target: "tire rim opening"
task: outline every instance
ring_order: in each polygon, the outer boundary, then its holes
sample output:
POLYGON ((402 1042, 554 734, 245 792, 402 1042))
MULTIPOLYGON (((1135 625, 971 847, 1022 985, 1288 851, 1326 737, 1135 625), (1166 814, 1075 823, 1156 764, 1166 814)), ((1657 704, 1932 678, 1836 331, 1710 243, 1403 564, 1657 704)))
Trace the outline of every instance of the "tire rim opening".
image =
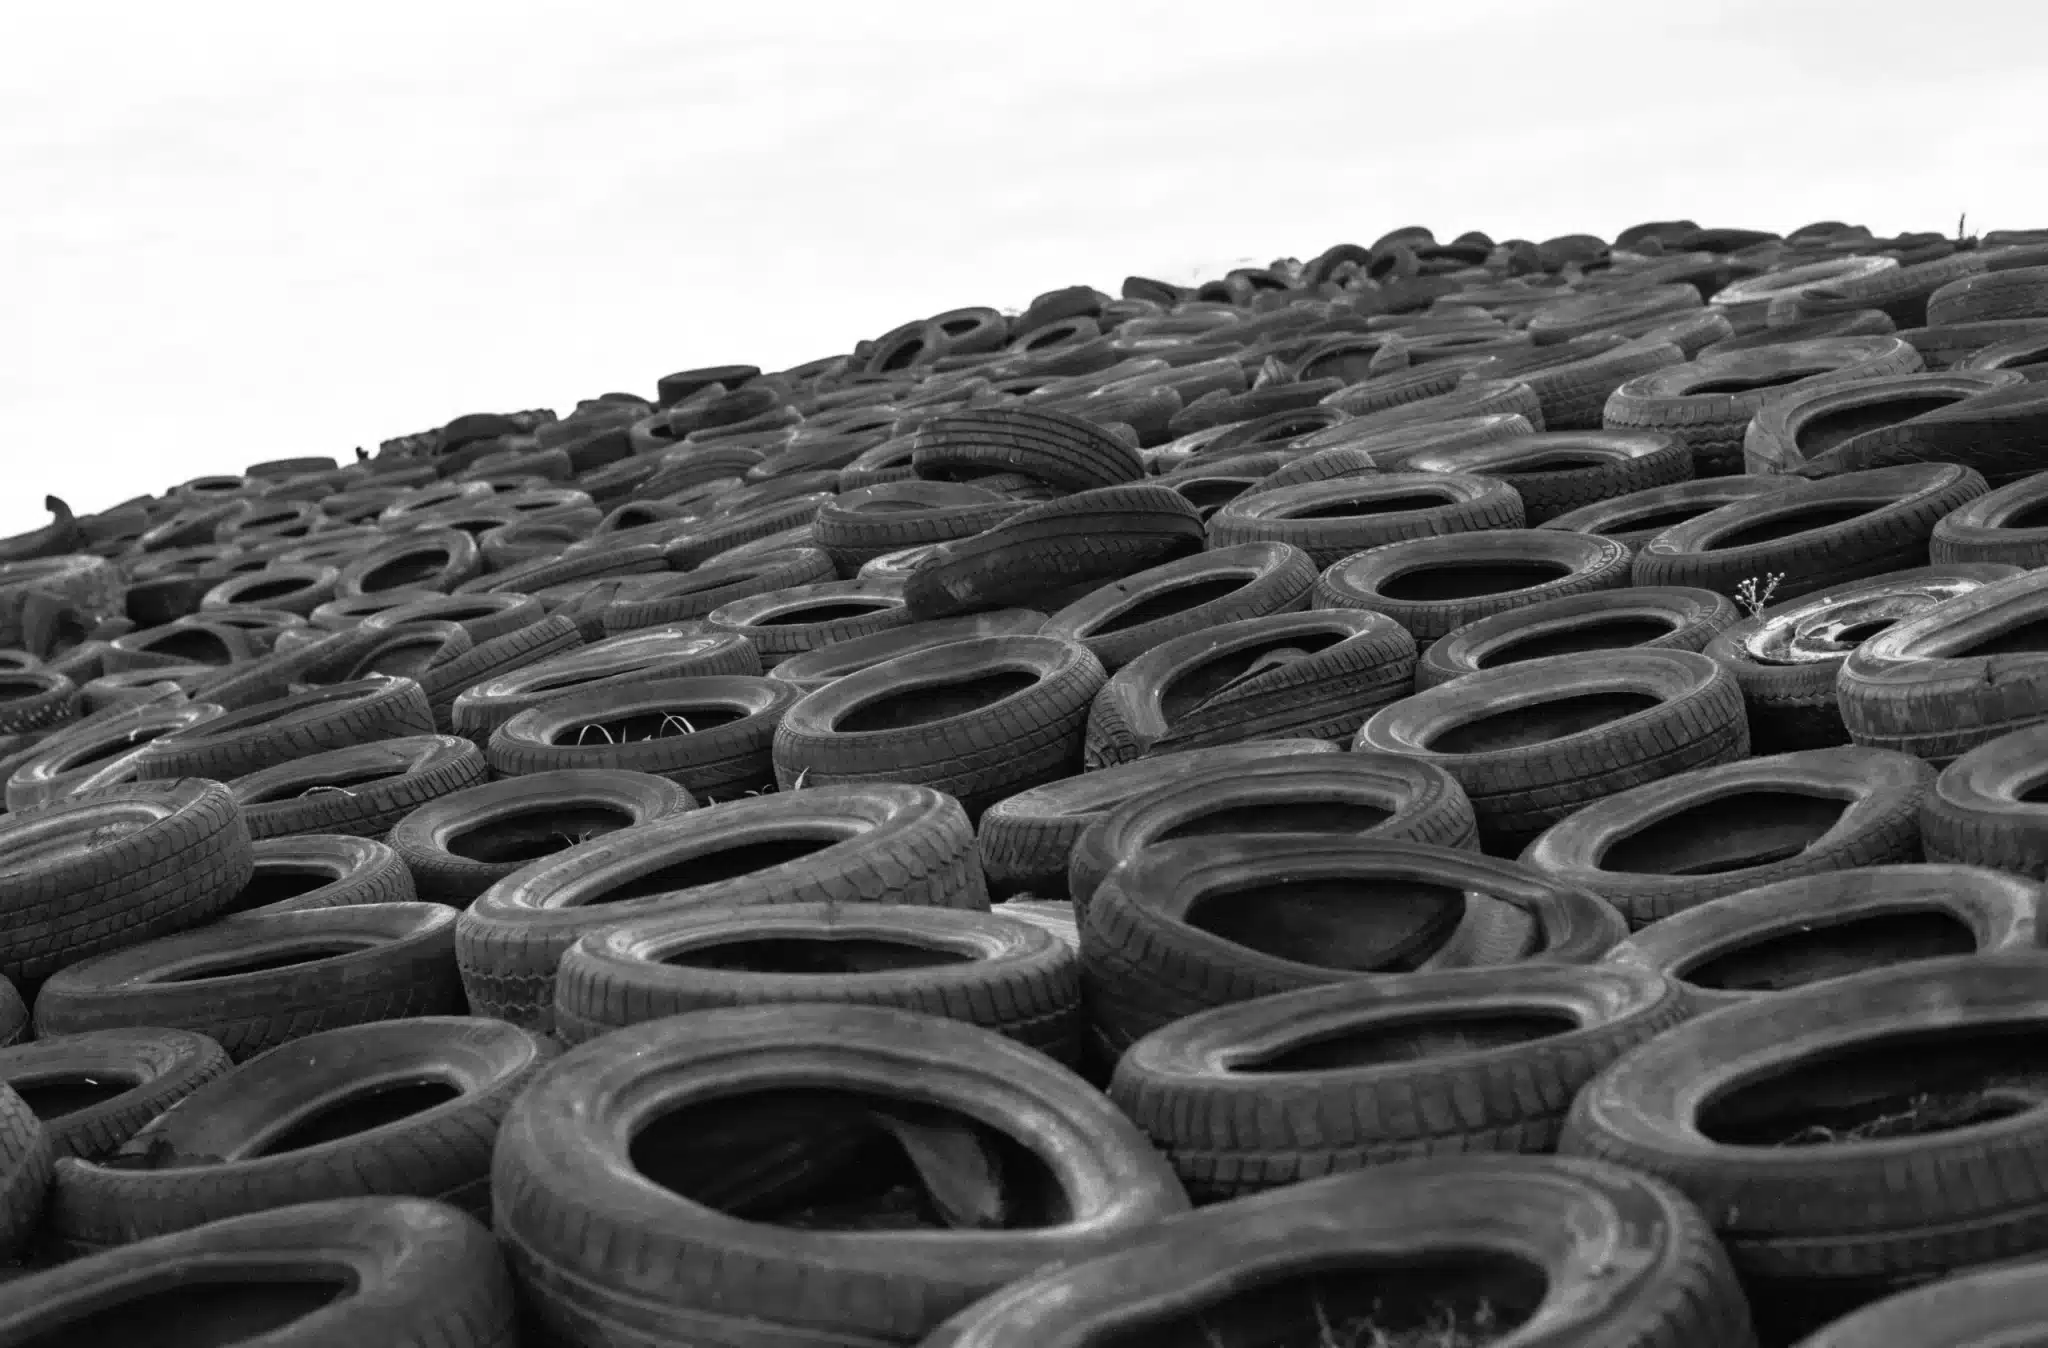
POLYGON ((252 1269, 243 1280, 230 1273, 179 1268, 175 1285, 122 1297, 118 1288, 77 1304, 78 1313, 19 1343, 19 1348, 73 1348, 80 1344, 118 1344, 125 1348, 214 1348, 218 1345, 244 1343, 282 1329, 352 1293, 357 1287, 352 1277, 275 1278, 272 1268, 252 1269), (109 1295, 118 1298, 112 1306, 105 1303, 109 1295))
POLYGON ((1166 842, 1184 838, 1225 834, 1302 833, 1363 834, 1395 818, 1391 810, 1363 801, 1318 799, 1227 805, 1195 815, 1158 834, 1154 842, 1166 842))
POLYGON ((691 946, 662 956, 659 962, 675 967, 773 975, 845 976, 973 963, 973 955, 904 940, 819 934, 766 937, 739 937, 691 946))
POLYGON ((1378 588, 1380 597, 1400 602, 1423 604, 1442 603, 1532 589, 1562 580, 1572 574, 1572 569, 1564 564, 1531 561, 1498 563, 1446 563, 1421 566, 1387 578, 1378 588))
POLYGON ((515 865, 550 855, 588 840, 634 825, 636 817, 623 810, 602 806, 575 804, 560 808, 542 807, 518 812, 465 828, 450 835, 442 847, 456 857, 488 865, 515 865))
POLYGON ((286 1129, 265 1140, 248 1155, 252 1157, 277 1155, 328 1143, 394 1123, 461 1097, 463 1092, 445 1080, 423 1079, 412 1081, 376 1084, 350 1093, 294 1120, 286 1129))
POLYGON ((1187 925, 1268 956, 1318 968, 1387 972, 1412 970, 1442 946, 1465 916, 1464 892, 1452 887, 1383 876, 1287 880, 1239 885, 1202 894, 1188 906, 1182 919, 1187 925))
POLYGON ((1332 1071, 1407 1063, 1481 1052, 1537 1041, 1581 1028, 1573 1016, 1546 1009, 1446 1009, 1339 1030, 1294 1042, 1275 1052, 1232 1062, 1230 1071, 1253 1074, 1332 1071))
POLYGON ((1197 665, 1167 683, 1161 694, 1161 712, 1169 725, 1240 682, 1259 673, 1312 656, 1351 638, 1350 633, 1324 631, 1285 636, 1225 653, 1197 665))
POLYGON ((547 741, 553 747, 583 747, 636 743, 695 734, 745 719, 748 713, 740 708, 688 705, 642 712, 596 721, 582 722, 557 730, 547 741))
POLYGON ((96 1070, 91 1072, 41 1074, 9 1079, 6 1083, 16 1091, 39 1120, 52 1120, 106 1104, 143 1084, 140 1078, 112 1071, 96 1070))
POLYGON ((1254 581, 1256 577, 1239 574, 1220 577, 1205 578, 1180 585, 1145 598, 1089 629, 1085 635, 1100 636, 1134 629, 1228 597, 1254 581))
POLYGON ((798 606, 761 617, 750 625, 758 627, 770 627, 821 624, 856 620, 873 616, 878 613, 899 607, 897 603, 884 599, 868 600, 838 600, 798 606))
POLYGON ((835 720, 832 729, 842 733, 859 733, 902 729, 971 713, 1021 693, 1041 681, 1036 673, 1014 670, 974 673, 944 683, 927 683, 853 706, 835 720))
POLYGON ((357 953, 372 946, 373 942, 332 940, 297 943, 262 954, 222 954, 191 962, 174 971, 168 971, 148 980, 153 983, 170 984, 217 978, 246 977, 357 953))
POLYGON ((1675 620, 1630 615, 1598 619, 1555 630, 1535 633, 1500 644, 1482 653, 1474 662, 1477 668, 1488 669, 1554 655, 1641 646, 1670 636, 1680 628, 1675 620))
POLYGON ((1936 910, 1879 914, 1799 929, 1767 932, 1753 940, 1676 971, 1683 980, 1698 987, 1731 992, 1776 992, 1869 969, 1940 956, 1975 953, 1978 944, 1969 927, 1949 913, 1936 910))
POLYGON ((576 901, 582 906, 613 903, 687 890, 732 879, 803 859, 845 840, 839 836, 805 838, 790 837, 750 842, 740 842, 675 862, 576 901))
POLYGON ((1700 802, 1623 834, 1599 852, 1595 864, 1611 872, 1681 876, 1715 875, 1772 864, 1799 855, 1837 826, 1850 802, 1844 799, 1791 791, 1751 790, 1700 802))
POLYGON ((1865 516, 1878 507, 1866 504, 1817 504, 1790 511, 1722 535, 1705 545, 1707 551, 1723 551, 1774 541, 1799 534, 1831 528, 1865 516))
POLYGON ((1615 690, 1543 700, 1446 727, 1429 738, 1423 747, 1432 752, 1447 754, 1478 754, 1523 748, 1574 735, 1661 706, 1659 698, 1639 692, 1615 690))
POLYGON ((237 913, 302 897, 337 882, 340 877, 330 870, 313 867, 259 861, 250 880, 236 896, 228 908, 227 913, 237 913))

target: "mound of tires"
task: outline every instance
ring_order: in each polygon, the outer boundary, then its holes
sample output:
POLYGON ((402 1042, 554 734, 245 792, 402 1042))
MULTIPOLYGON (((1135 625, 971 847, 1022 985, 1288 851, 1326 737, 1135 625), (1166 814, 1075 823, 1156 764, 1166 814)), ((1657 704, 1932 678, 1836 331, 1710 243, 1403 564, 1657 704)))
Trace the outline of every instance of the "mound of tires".
POLYGON ((468 414, 353 457, 284 459, 190 481, 0 543, 0 1342, 492 1345, 786 1345, 1716 1348, 2030 1342, 2048 1335, 2048 1053, 2048 400, 2048 234, 1883 237, 1833 221, 1779 235, 1678 221, 1536 241, 1411 229, 1183 287, 1144 277, 918 318, 799 368, 703 367, 555 410, 468 414))

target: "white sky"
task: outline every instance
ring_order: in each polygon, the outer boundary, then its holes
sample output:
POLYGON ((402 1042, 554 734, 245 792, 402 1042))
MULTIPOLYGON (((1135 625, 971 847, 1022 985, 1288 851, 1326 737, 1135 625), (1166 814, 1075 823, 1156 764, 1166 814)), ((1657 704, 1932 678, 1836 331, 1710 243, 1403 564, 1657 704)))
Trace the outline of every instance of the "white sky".
POLYGON ((39 526, 47 491, 84 510, 263 458, 310 452, 338 457, 469 411, 555 406, 612 389, 649 393, 661 373, 705 363, 794 364, 955 304, 1021 307, 1035 292, 1082 281, 1112 292, 1130 271, 1185 277, 1202 262, 1312 253, 1409 223, 1535 238, 1677 216, 1781 231, 1827 217, 1893 230, 2048 225, 2048 5, 1607 0, 1456 0, 1443 3, 914 3, 910 0, 828 4, 578 3, 122 4, 13 2, 0 107, 0 534, 39 526))

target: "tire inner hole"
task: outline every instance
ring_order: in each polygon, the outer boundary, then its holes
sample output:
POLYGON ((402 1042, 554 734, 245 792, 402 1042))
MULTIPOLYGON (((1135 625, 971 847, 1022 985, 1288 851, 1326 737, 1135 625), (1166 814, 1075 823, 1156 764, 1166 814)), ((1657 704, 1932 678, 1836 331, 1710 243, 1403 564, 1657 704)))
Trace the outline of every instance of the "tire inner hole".
POLYGON ((183 662, 217 665, 229 664, 234 658, 234 653, 223 636, 204 628, 184 627, 169 631, 143 644, 142 648, 151 654, 170 658, 183 662))
POLYGON ((310 1113, 250 1153, 251 1158, 281 1154, 331 1142, 392 1123, 461 1097, 462 1091, 448 1082, 436 1078, 374 1085, 348 1094, 310 1113))
POLYGON ((1364 833, 1393 819, 1393 812, 1368 802, 1324 799, 1302 799, 1239 805, 1200 813, 1158 834, 1153 841, 1164 842, 1191 837, 1234 834, 1317 832, 1322 833, 1364 833))
POLYGON ((451 833, 443 845, 449 854, 486 865, 519 864, 553 854, 580 843, 631 826, 636 820, 627 811, 601 806, 573 805, 562 807, 540 807, 497 818, 451 833))
POLYGON ((361 580, 360 587, 366 593, 419 586, 434 588, 450 559, 446 553, 436 548, 404 553, 370 570, 361 580))
POLYGON ((9 1079, 6 1083, 18 1093, 38 1119, 50 1120, 100 1106, 143 1085, 139 1077, 112 1071, 95 1070, 90 1072, 48 1073, 9 1079))
POLYGON ((1791 791, 1756 790, 1703 801, 1616 838, 1596 859, 1596 864, 1608 871, 1642 874, 1713 875, 1770 864, 1797 856, 1835 827, 1850 804, 1846 800, 1791 791))
POLYGON ((249 882, 237 893, 226 911, 236 913, 301 897, 336 882, 339 878, 332 870, 259 860, 249 882))
POLYGON ((1956 1026, 1880 1036, 1826 1052, 1802 1056, 1768 1074, 1749 1079, 1702 1102, 1696 1117, 1698 1128, 1713 1142, 1747 1146, 1812 1146, 1933 1134, 2013 1116, 2048 1103, 2048 1037, 2039 1021, 1956 1026))
POLYGON ((1453 887, 1380 876, 1286 880, 1214 890, 1195 897, 1182 918, 1190 926, 1267 955, 1315 967, 1358 971, 1410 971, 1434 953, 1453 933, 1465 914, 1464 892, 1453 887))
POLYGON ((1424 747, 1437 753, 1474 754, 1522 748, 1580 733, 1661 705, 1658 698, 1633 691, 1608 691, 1551 699, 1507 710, 1448 727, 1429 738, 1424 747))
POLYGON ((1197 580, 1156 593, 1115 614, 1088 630, 1088 635, 1099 636, 1134 629, 1222 599, 1236 593, 1254 581, 1257 577, 1247 574, 1236 574, 1197 580))
POLYGON ((965 714, 1021 693, 1039 682, 1039 676, 1026 671, 1006 670, 970 675, 949 682, 924 684, 859 704, 835 720, 833 730, 849 733, 900 729, 965 714))
POLYGON ((710 885, 807 857, 845 840, 839 835, 809 838, 783 838, 738 844, 704 852, 638 876, 580 900, 583 905, 614 903, 710 885))
POLYGON ((1346 500, 1287 512, 1282 518, 1290 520, 1317 520, 1349 518, 1442 509, 1454 502, 1447 493, 1416 492, 1402 495, 1346 500))
POLYGON ((1768 932, 1735 949, 1726 950, 1677 972, 1684 981, 1700 987, 1728 991, 1775 992, 1868 969, 1942 956, 1975 953, 1976 938, 1966 925, 1946 912, 1927 910, 1874 915, 1845 921, 1768 932))
POLYGON ((1481 1052, 1535 1041, 1579 1029, 1579 1022, 1569 1014, 1532 1008, 1512 1011, 1449 1009, 1335 1031, 1300 1040, 1276 1052, 1232 1062, 1230 1071, 1251 1074, 1326 1071, 1404 1063, 1481 1052))
POLYGON ((1276 656, 1285 655, 1287 662, 1307 658, 1349 639, 1351 634, 1342 632, 1306 632, 1231 651, 1199 664, 1177 678, 1170 679, 1161 695, 1162 715, 1169 726, 1263 666, 1271 667, 1276 656))
POLYGON ((123 1297, 116 1291, 114 1304, 106 1304, 106 1294, 78 1306, 80 1313, 18 1342, 18 1348, 77 1348, 81 1345, 119 1345, 123 1348, 215 1348, 267 1336, 335 1302, 355 1289, 353 1278, 273 1278, 254 1271, 244 1280, 221 1274, 186 1272, 173 1285, 123 1297))
POLYGON ((1559 563, 1527 562, 1523 563, 1429 564, 1396 574, 1380 584, 1377 592, 1386 599, 1414 603, 1439 603, 1529 589, 1555 582, 1570 575, 1572 569, 1559 563))
POLYGON ((267 601, 304 592, 315 587, 318 581, 312 577, 293 577, 249 584, 235 591, 235 602, 243 604, 261 604, 267 601))
POLYGON ((222 954, 189 964, 177 971, 164 974, 148 981, 165 984, 187 982, 204 979, 249 976, 357 953, 373 944, 370 940, 305 941, 261 955, 222 954))
POLYGON ((793 1088, 753 1092, 692 1104, 657 1115, 639 1128, 628 1145, 628 1159, 643 1176, 666 1189, 743 1220, 814 1230, 1023 1229, 1061 1224, 1072 1216, 1069 1202, 1051 1166, 1007 1134, 953 1111, 861 1091, 793 1088))
POLYGON ((1422 1250, 1404 1256, 1372 1260, 1353 1257, 1334 1267, 1325 1262, 1314 1273, 1289 1273, 1241 1286, 1199 1309, 1161 1316, 1143 1324, 1090 1338, 1090 1348, 1210 1348, 1214 1345, 1256 1345, 1275 1348, 1482 1348, 1511 1334, 1537 1313, 1549 1288, 1541 1266, 1491 1251, 1422 1250))
POLYGON ((870 616, 899 606, 885 599, 876 599, 871 601, 849 600, 803 605, 761 617, 751 625, 760 627, 768 627, 827 623, 853 620, 870 616))
POLYGON ((1804 456, 1812 457, 1867 431, 1893 425, 1962 401, 1962 395, 1930 395, 1895 399, 1836 410, 1810 419, 1800 427, 1794 441, 1804 456))
POLYGON ((278 784, 244 797, 243 806, 274 803, 331 794, 353 793, 359 788, 382 782, 394 780, 405 775, 403 767, 394 772, 389 765, 352 773, 321 774, 313 783, 300 778, 278 784))
POLYGON ((553 746, 589 747, 594 745, 636 743, 698 733, 745 719, 747 711, 728 707, 697 705, 679 705, 607 719, 572 724, 556 731, 548 741, 553 746))
POLYGON ((1554 655, 1639 646, 1671 636, 1680 625, 1671 619, 1630 616, 1597 619, 1554 630, 1537 632, 1497 645, 1479 655, 1474 662, 1477 668, 1486 669, 1554 655))
POLYGON ((1744 393, 1785 386, 1818 374, 1830 373, 1833 367, 1821 366, 1799 367, 1773 374, 1744 377, 1732 375, 1702 383, 1685 385, 1684 395, 1691 396, 1744 393))
POLYGON ((662 956, 660 963, 679 967, 774 975, 787 974, 830 976, 874 973, 972 963, 972 955, 898 940, 823 934, 766 938, 739 938, 697 945, 662 956))
POLYGON ((1866 504, 1816 504, 1747 526, 1721 536, 1707 544, 1708 551, 1728 550, 1776 540, 1802 533, 1829 528, 1865 516, 1878 506, 1866 504))
POLYGON ((1966 648, 1953 652, 1951 658, 1990 656, 2000 654, 2035 653, 2048 651, 2048 619, 2037 620, 2009 628, 1966 648))

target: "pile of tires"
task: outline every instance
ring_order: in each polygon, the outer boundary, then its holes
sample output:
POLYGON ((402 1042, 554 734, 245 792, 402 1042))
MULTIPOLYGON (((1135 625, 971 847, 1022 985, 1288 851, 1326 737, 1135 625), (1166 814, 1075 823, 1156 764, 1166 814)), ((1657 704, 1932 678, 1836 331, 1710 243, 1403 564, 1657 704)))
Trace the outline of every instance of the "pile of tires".
POLYGON ((924 317, 796 369, 697 368, 555 411, 471 414, 356 456, 259 463, 0 540, 0 1298, 0 1342, 366 1344, 1523 1345, 2014 1343, 2048 1330, 2048 1244, 2037 1160, 2048 1139, 2048 952, 2048 393, 2048 234, 1883 237, 1833 222, 1778 235, 1677 221, 1537 242, 1409 229, 1185 288, 1146 278, 924 317))

